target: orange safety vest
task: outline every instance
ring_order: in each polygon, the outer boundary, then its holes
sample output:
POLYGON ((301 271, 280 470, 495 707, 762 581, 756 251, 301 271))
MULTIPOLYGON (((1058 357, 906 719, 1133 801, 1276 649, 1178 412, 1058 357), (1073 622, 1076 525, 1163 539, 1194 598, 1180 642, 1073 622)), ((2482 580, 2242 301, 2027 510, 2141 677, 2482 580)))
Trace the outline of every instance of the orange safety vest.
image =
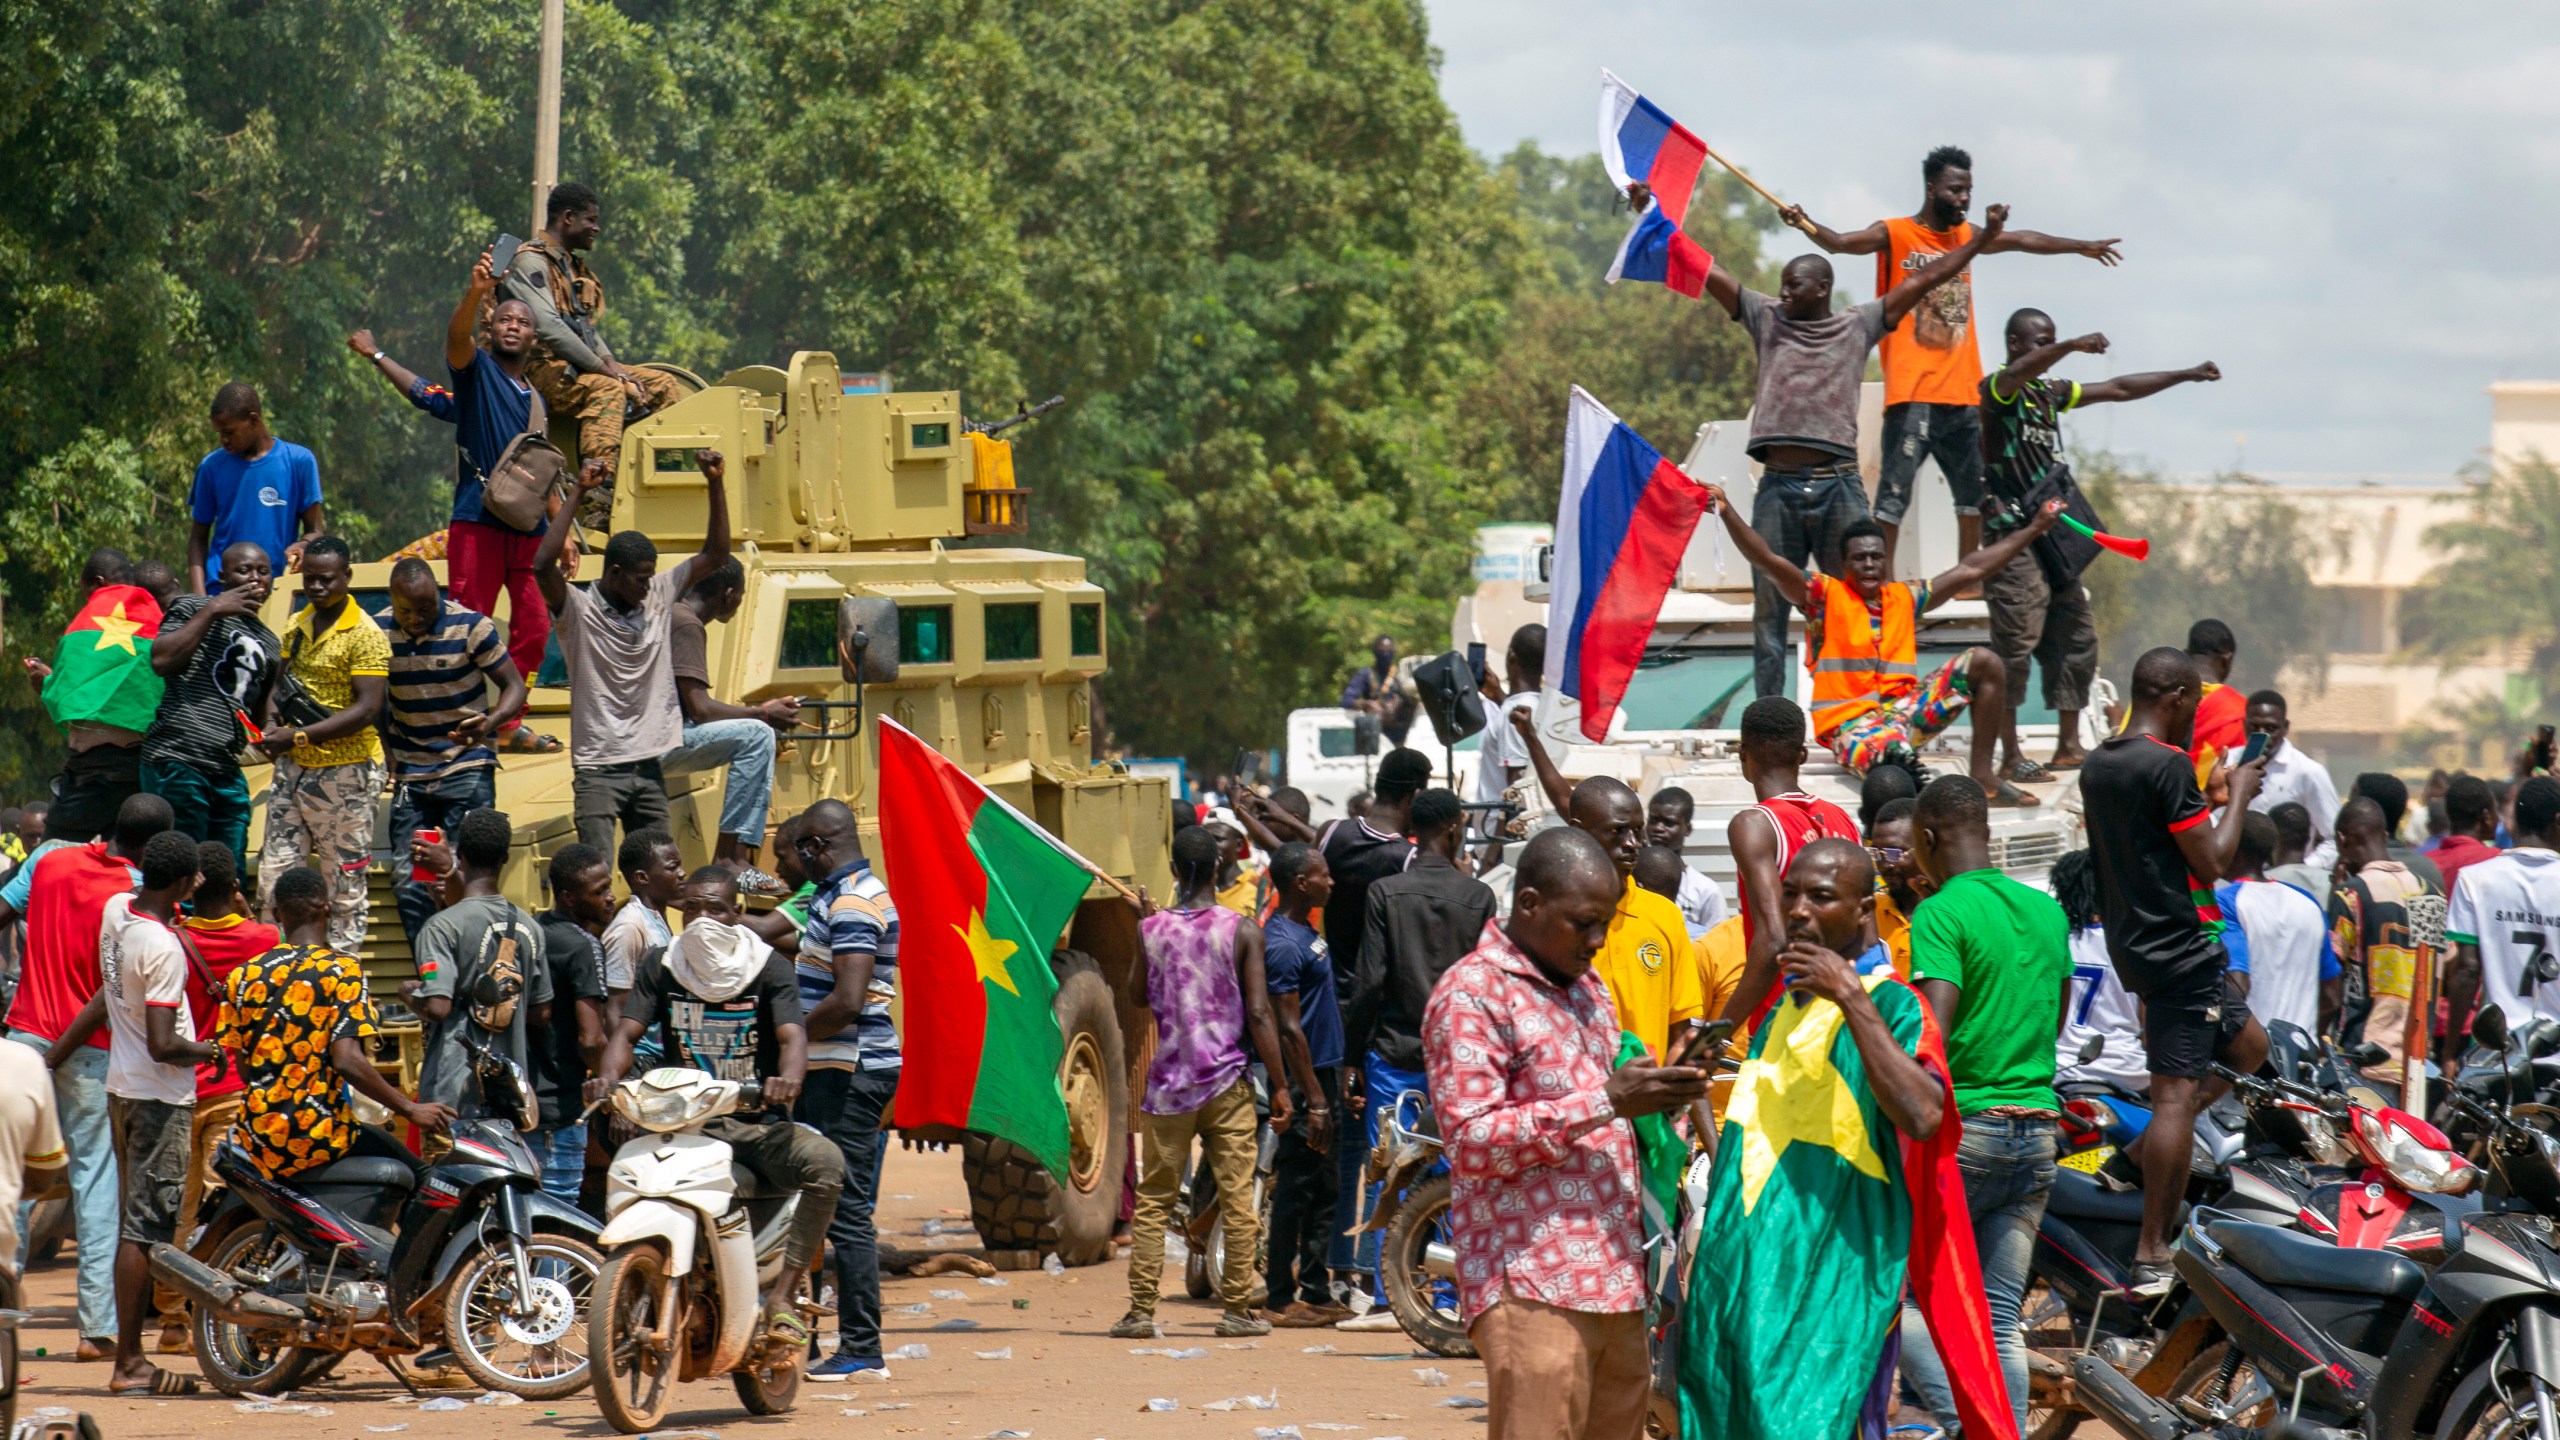
POLYGON ((1916 611, 1909 586, 1888 582, 1881 595, 1881 631, 1874 625, 1866 599, 1846 583, 1818 573, 1807 578, 1820 589, 1823 618, 1819 636, 1809 630, 1806 637, 1807 665, 1812 674, 1813 717, 1817 738, 1826 740, 1845 722, 1870 709, 1916 690, 1919 676, 1916 646, 1916 611))

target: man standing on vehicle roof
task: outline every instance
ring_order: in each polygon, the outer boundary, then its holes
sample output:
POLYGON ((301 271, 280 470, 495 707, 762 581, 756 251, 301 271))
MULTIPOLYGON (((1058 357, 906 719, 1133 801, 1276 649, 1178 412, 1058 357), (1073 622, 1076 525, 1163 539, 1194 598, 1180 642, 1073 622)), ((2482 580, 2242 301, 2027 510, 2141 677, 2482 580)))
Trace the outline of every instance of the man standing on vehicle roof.
POLYGON ((1860 520, 1842 531, 1842 578, 1806 571, 1774 551, 1752 526, 1744 524, 1719 488, 1707 487, 1739 549, 1786 600, 1806 611, 1806 663, 1813 676, 1815 738, 1828 745, 1842 764, 1861 775, 1882 761, 1918 767, 1918 747, 1947 728, 1972 705, 1983 707, 1973 729, 1969 772, 1998 806, 2019 807, 2040 803, 2000 778, 1993 761, 2001 720, 2007 713, 2011 672, 1989 648, 1971 646, 1923 679, 1918 667, 1918 617, 2007 565, 2057 522, 2063 502, 2050 502, 2024 527, 1964 558, 1932 581, 1891 582, 1885 533, 1873 520, 1860 520))
MULTIPOLYGON (((1964 272, 1936 284, 1879 344, 1885 387, 1882 473, 1873 515, 1884 528, 1889 566, 1922 459, 1934 455, 1950 487, 1959 524, 1959 549, 1968 552, 1980 546, 1984 483, 1977 392, 1982 376, 1973 326, 1970 274, 1964 272)), ((1971 156, 1952 145, 1936 147, 1923 159, 1924 201, 1912 216, 1881 219, 1863 230, 1844 234, 1810 221, 1800 206, 1787 206, 1780 218, 1805 229, 1817 245, 1831 254, 1874 254, 1877 258, 1877 295, 1973 238, 1967 219, 1973 184, 1971 156)), ((2004 230, 1981 247, 1980 253, 2077 254, 2112 267, 2119 262, 2116 240, 2072 240, 2024 230, 2004 230)))
POLYGON ((590 528, 602 529, 610 520, 613 477, 628 406, 650 413, 682 398, 664 371, 633 369, 616 359, 599 330, 604 303, 602 288, 582 257, 595 243, 601 228, 600 200, 593 188, 572 181, 554 187, 547 198, 545 231, 533 242, 520 247, 509 261, 501 293, 526 304, 532 311, 536 354, 526 373, 550 410, 578 418, 583 495, 579 507, 579 520, 590 528))

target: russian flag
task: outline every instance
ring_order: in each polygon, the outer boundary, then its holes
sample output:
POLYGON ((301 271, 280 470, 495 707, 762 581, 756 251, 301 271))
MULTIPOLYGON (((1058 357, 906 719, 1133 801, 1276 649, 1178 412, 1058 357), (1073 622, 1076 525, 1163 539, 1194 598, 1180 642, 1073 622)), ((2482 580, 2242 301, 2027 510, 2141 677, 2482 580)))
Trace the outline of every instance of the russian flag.
POLYGON ((1595 744, 1602 741, 1640 659, 1693 531, 1706 511, 1710 492, 1671 463, 1578 385, 1570 394, 1562 486, 1554 535, 1545 686, 1579 701, 1582 733, 1595 744))
POLYGON ((1681 295, 1699 299, 1713 263, 1712 257, 1664 213, 1658 201, 1647 208, 1624 239, 1605 277, 1612 284, 1622 279, 1659 282, 1681 295))
POLYGON ((1611 178, 1622 195, 1631 184, 1646 184, 1674 228, 1682 224, 1706 155, 1704 143, 1629 85, 1604 68, 1599 110, 1600 154, 1611 178))

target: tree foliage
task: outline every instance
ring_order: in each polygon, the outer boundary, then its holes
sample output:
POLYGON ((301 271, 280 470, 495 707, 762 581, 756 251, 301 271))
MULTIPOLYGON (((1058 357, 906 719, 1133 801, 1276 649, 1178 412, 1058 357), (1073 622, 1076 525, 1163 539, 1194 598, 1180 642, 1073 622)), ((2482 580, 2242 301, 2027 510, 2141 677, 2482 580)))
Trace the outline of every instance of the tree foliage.
MULTIPOLYGON (((1024 436, 1019 467, 1036 494, 1034 542, 1085 555, 1114 600, 1106 715, 1132 749, 1208 757, 1274 737, 1285 709, 1329 695, 1368 631, 1439 642, 1480 521, 1547 514, 1565 384, 1579 378, 1675 453, 1699 419, 1740 412, 1748 368, 1737 329, 1657 287, 1597 285, 1625 220, 1596 164, 1519 151, 1490 166, 1467 151, 1442 100, 1421 9, 1405 0, 1315 0, 1282 8, 1232 0, 569 0, 561 172, 602 192, 606 226, 596 255, 617 352, 711 372, 818 348, 912 388, 959 388, 978 414, 1061 390, 1074 404, 1024 436)), ((429 364, 471 259, 500 232, 527 233, 537 7, 524 0, 413 0, 373 7, 308 0, 29 0, 0 14, 0 474, 13 491, 0 531, 12 655, 49 650, 86 549, 109 541, 175 561, 185 548, 184 500, 214 387, 234 377, 258 384, 275 430, 319 454, 333 528, 379 554, 442 523, 450 437, 407 407, 341 341, 360 325, 412 365, 429 364)), ((55 760, 29 694, 0 687, 0 788, 17 793, 55 760)), ((1691 224, 1724 264, 1756 274, 1755 211, 1709 184, 1691 224)))
POLYGON ((2240 639, 2230 683, 2250 689, 2272 686, 2289 667, 2317 682, 2325 680, 2328 623, 2304 559, 2314 551, 2302 511, 2275 491, 2238 484, 2210 488, 2166 485, 2147 473, 2126 471, 2113 457, 2101 454, 2078 457, 2077 478, 2114 533, 2146 537, 2153 543, 2149 560, 2138 564, 2102 557, 2085 572, 2101 654, 2109 668, 2124 675, 2143 652, 2159 646, 2184 646, 2189 625, 2207 615, 2224 620, 2240 639))
POLYGON ((2425 540, 2450 556, 2402 599, 2401 632, 2411 657, 2431 656, 2447 670, 2475 659, 2494 646, 2521 643, 2529 653, 2528 668, 2539 684, 2546 717, 2560 698, 2560 552, 2560 469, 2539 454, 2519 464, 2498 467, 2472 481, 2461 501, 2465 514, 2428 528, 2425 540))

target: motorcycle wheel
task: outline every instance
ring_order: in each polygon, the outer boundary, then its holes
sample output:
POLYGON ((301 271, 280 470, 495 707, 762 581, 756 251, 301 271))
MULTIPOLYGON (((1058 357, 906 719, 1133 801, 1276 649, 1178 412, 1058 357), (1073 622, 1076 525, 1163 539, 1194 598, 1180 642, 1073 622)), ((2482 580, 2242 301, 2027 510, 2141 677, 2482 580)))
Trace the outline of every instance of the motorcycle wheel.
POLYGON ((2282 1409, 2273 1390, 2258 1371, 2255 1362, 2244 1356, 2237 1365, 2227 1386, 2220 1387, 2219 1395, 2210 1395, 2231 1348, 2227 1341, 2201 1349, 2175 1381, 2168 1399, 2191 1419, 2203 1419, 2190 1405, 2199 1406, 2213 1414, 2213 1424, 2234 1427, 2265 1427, 2273 1424, 2282 1409))
MULTIPOLYGON (((21 1360, 16 1329, 12 1328, 0 1337, 0 1364, 5 1364, 5 1371, 0 1373, 0 1432, 12 1436, 16 1434, 17 1392, 21 1376, 21 1360)), ((0 1308, 16 1310, 22 1305, 19 1278, 4 1267, 0 1267, 0 1308)))
POLYGON ((2030 1396, 2024 1440, 2067 1440, 2088 1416, 2087 1411, 2056 1404, 2054 1394, 2065 1382, 2048 1374, 2035 1362, 2044 1357, 2066 1362, 2078 1346, 2067 1301, 2044 1280, 2033 1280, 2021 1304, 2021 1320, 2029 1353, 2030 1396))
POLYGON ((2538 1434, 2540 1408, 2529 1381, 2511 1377, 2503 1393, 2496 1382, 2494 1356, 2491 1362, 2478 1365, 2458 1383, 2444 1408, 2435 1440, 2506 1440, 2538 1434))
POLYGON ((588 1349, 596 1398, 605 1420, 623 1434, 646 1432, 663 1418, 672 1395, 677 1358, 674 1346, 683 1343, 680 1317, 670 1317, 665 1327, 672 1338, 668 1348, 652 1351, 643 1337, 660 1326, 668 1261, 657 1245, 637 1242, 606 1257, 597 1277, 590 1313, 588 1349))
MULTIPOLYGON (((221 1319, 202 1306, 192 1307, 192 1345, 202 1374, 215 1389, 232 1396, 277 1394, 291 1389, 321 1356, 277 1341, 271 1335, 221 1319)), ((290 1253, 287 1244, 262 1221, 252 1220, 227 1234, 204 1261, 217 1272, 234 1276, 243 1267, 266 1269, 290 1253)))
POLYGON ((1458 1310, 1454 1279, 1428 1270, 1430 1249, 1448 1247, 1451 1179, 1443 1175, 1422 1181, 1408 1190, 1384 1233, 1379 1264, 1389 1307, 1410 1338, 1436 1355, 1452 1358, 1477 1357, 1458 1310))
POLYGON ((787 1412, 795 1406, 803 1370, 796 1355, 776 1363, 733 1371, 733 1382, 741 1403, 750 1413, 758 1415, 775 1415, 787 1412))
MULTIPOLYGON (((1223 1216, 1211 1222, 1205 1237, 1198 1246, 1188 1246, 1185 1264, 1185 1288, 1190 1297, 1199 1301, 1216 1298, 1226 1259, 1226 1240, 1223 1216)), ((1259 1221, 1258 1242, 1248 1303, 1256 1309, 1270 1303, 1266 1279, 1272 1195, 1267 1176, 1256 1170, 1255 1189, 1259 1221)))
POLYGON ((566 1236, 540 1235, 524 1244, 534 1291, 529 1303, 519 1303, 513 1258, 503 1245, 484 1246, 465 1261, 448 1285, 444 1305, 445 1337, 461 1367, 481 1386, 537 1401, 569 1396, 589 1381, 588 1318, 603 1260, 590 1246, 566 1236))

